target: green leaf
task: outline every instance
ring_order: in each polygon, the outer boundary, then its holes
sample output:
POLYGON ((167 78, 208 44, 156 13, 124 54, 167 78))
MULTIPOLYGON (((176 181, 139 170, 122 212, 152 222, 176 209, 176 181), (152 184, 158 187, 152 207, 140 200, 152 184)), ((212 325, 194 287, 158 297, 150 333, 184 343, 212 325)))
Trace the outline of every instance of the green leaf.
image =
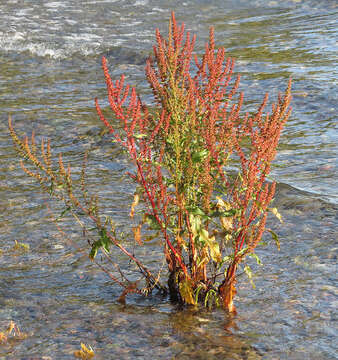
POLYGON ((258 254, 252 253, 250 253, 249 256, 254 258, 256 261, 258 265, 262 265, 262 263, 260 259, 257 255, 258 254))
POLYGON ((64 209, 56 220, 58 221, 59 220, 69 211, 71 210, 71 207, 69 206, 65 209, 64 209))
POLYGON ((248 249, 248 247, 246 247, 242 249, 235 255, 239 256, 243 255, 248 249))
POLYGON ((29 251, 30 247, 29 244, 22 243, 17 241, 16 239, 15 241, 15 245, 13 246, 13 250, 20 250, 29 251))
POLYGON ((137 139, 141 139, 147 137, 147 134, 134 134, 133 137, 137 139))
POLYGON ((100 248, 103 248, 103 250, 109 253, 109 248, 111 244, 111 241, 107 234, 107 232, 105 228, 101 228, 99 231, 99 234, 100 238, 92 244, 92 246, 91 250, 89 254, 89 258, 92 260, 96 257, 97 253, 100 248))
POLYGON ((196 215, 194 216, 198 215, 201 216, 205 216, 205 214, 203 210, 201 208, 197 207, 187 207, 187 211, 191 214, 196 215))
POLYGON ((219 301, 218 296, 215 290, 211 289, 207 292, 205 299, 204 305, 210 309, 212 308, 214 301, 217 307, 218 305, 219 307, 219 301))
POLYGON ((155 230, 160 230, 161 228, 161 227, 157 220, 155 216, 150 214, 146 214, 145 217, 145 221, 149 227, 150 229, 155 230))
POLYGON ((211 215, 208 216, 213 217, 232 217, 237 214, 238 210, 234 209, 230 209, 232 210, 222 211, 217 210, 209 214, 211 215))
POLYGON ((233 259, 234 258, 233 255, 228 255, 224 256, 220 264, 220 266, 221 266, 226 263, 230 263, 233 259))
POLYGON ((206 294, 204 302, 204 306, 207 307, 209 295, 210 295, 210 291, 209 290, 206 294))
POLYGON ((273 230, 269 229, 267 229, 268 233, 269 231, 270 233, 272 236, 272 237, 275 241, 276 245, 279 251, 280 249, 280 242, 278 236, 273 230))
POLYGON ((208 156, 209 152, 207 149, 203 149, 202 151, 196 152, 192 154, 191 158, 193 162, 194 163, 198 163, 202 161, 208 156))
POLYGON ((94 227, 87 229, 87 231, 95 231, 99 228, 95 227, 94 227))
POLYGON ((99 247, 98 247, 96 243, 98 242, 94 242, 94 245, 93 243, 92 248, 89 254, 89 258, 92 260, 96 257, 98 250, 99 247))
POLYGON ((203 289, 205 289, 205 285, 204 284, 200 284, 197 288, 195 292, 195 301, 196 305, 198 303, 199 295, 200 291, 203 289))
POLYGON ((159 238, 160 234, 160 233, 158 230, 157 232, 151 235, 147 236, 142 240, 145 242, 149 242, 157 238, 159 238))
POLYGON ((249 279, 251 284, 254 289, 255 289, 255 285, 252 279, 252 275, 253 276, 251 268, 247 265, 244 268, 244 270, 249 279))
POLYGON ((106 230, 107 229, 103 228, 99 230, 100 240, 100 247, 104 247, 102 248, 107 252, 109 252, 109 247, 111 243, 111 241, 109 237, 108 238, 106 230))

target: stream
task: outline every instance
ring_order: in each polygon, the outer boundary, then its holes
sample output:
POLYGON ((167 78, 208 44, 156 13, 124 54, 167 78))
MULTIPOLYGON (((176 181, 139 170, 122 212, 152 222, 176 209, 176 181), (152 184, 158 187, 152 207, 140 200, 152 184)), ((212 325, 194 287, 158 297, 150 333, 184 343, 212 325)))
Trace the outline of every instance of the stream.
MULTIPOLYGON (((93 348, 96 359, 215 359, 323 360, 338 359, 337 339, 338 169, 337 94, 338 6, 335 0, 296 0, 290 1, 250 0, 186 0, 182 1, 128 0, 52 0, 0 0, 0 333, 5 331, 12 320, 19 328, 22 336, 9 336, 7 341, 0 341, 0 360, 10 359, 31 360, 72 359, 82 343, 93 348), (238 314, 231 317, 219 309, 211 311, 199 308, 177 309, 168 299, 155 295, 145 298, 129 295, 125 305, 118 302, 121 291, 88 257, 88 246, 77 226, 66 215, 61 224, 66 236, 61 235, 51 220, 48 208, 61 211, 22 170, 8 133, 7 118, 11 114, 15 128, 21 135, 35 131, 37 139, 50 138, 55 153, 63 152, 65 161, 76 170, 80 168, 84 152, 89 150, 88 185, 100 197, 103 211, 114 218, 119 227, 127 230, 134 186, 124 174, 130 166, 126 157, 107 135, 102 136, 102 126, 95 111, 94 97, 107 106, 104 77, 101 68, 101 56, 107 57, 112 78, 117 79, 124 72, 126 82, 135 85, 144 100, 150 102, 150 92, 144 76, 145 61, 153 49, 155 27, 166 35, 169 17, 173 9, 178 22, 186 23, 186 29, 197 35, 195 51, 201 55, 211 25, 215 28, 216 45, 226 47, 228 55, 236 59, 235 71, 242 74, 240 88, 245 94, 245 107, 256 107, 268 90, 271 101, 286 87, 289 77, 293 79, 293 112, 281 137, 278 155, 271 176, 278 183, 274 204, 283 216, 284 224, 272 217, 268 224, 280 237, 281 249, 266 235, 268 246, 256 249, 263 266, 253 265, 255 290, 245 275, 238 278, 238 293, 235 299, 238 314)), ((143 257, 150 267, 160 256, 161 248, 148 245, 143 257)), ((128 267, 126 260, 121 257, 121 266, 128 267)))

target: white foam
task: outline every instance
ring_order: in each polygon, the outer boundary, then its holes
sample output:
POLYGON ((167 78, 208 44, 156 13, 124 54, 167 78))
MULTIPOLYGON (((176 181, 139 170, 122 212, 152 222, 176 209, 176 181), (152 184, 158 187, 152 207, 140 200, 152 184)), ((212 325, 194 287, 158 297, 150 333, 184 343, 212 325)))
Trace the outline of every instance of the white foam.
POLYGON ((19 33, 15 33, 14 35, 4 34, 6 35, 0 34, 0 50, 8 52, 23 52, 28 51, 34 55, 45 57, 50 57, 54 59, 61 59, 65 57, 65 53, 64 49, 58 49, 47 46, 45 44, 39 43, 40 44, 25 41, 25 37, 19 33))
POLYGON ((157 12, 166 12, 167 10, 156 7, 154 7, 153 6, 152 11, 157 12))
POLYGON ((121 23, 120 26, 123 27, 132 27, 142 24, 142 21, 136 21, 138 20, 132 21, 128 18, 125 18, 121 17, 121 23), (122 21, 125 21, 124 24, 122 21))
POLYGON ((120 0, 95 0, 93 1, 89 1, 88 0, 87 5, 91 4, 95 4, 96 5, 100 3, 114 3, 120 0))
POLYGON ((46 7, 51 8, 66 7, 66 5, 64 3, 60 2, 50 2, 43 5, 46 7))
POLYGON ((101 36, 94 34, 86 33, 83 33, 79 34, 73 34, 70 36, 64 36, 64 40, 65 39, 72 42, 84 42, 82 41, 89 42, 93 42, 93 40, 98 41, 96 40, 101 39, 101 36))
POLYGON ((148 4, 148 0, 138 0, 136 1, 135 1, 134 5, 137 6, 144 6, 148 4))
POLYGON ((75 53, 79 53, 85 56, 97 53, 102 41, 101 37, 95 34, 86 33, 78 34, 71 34, 73 35, 63 37, 64 42, 61 46, 56 44, 53 42, 42 42, 41 39, 37 42, 31 40, 31 34, 20 32, 11 31, 4 33, 0 31, 0 51, 21 53, 27 51, 34 55, 41 57, 49 57, 57 60, 64 59, 71 56, 75 53))
POLYGON ((69 24, 70 25, 74 25, 78 23, 77 21, 70 19, 65 19, 65 22, 69 24))
POLYGON ((16 16, 18 17, 22 17, 26 16, 30 11, 31 13, 31 9, 18 9, 15 13, 16 16))
POLYGON ((42 57, 50 57, 54 59, 61 59, 65 57, 65 53, 63 49, 54 49, 45 45, 46 44, 39 44, 29 43, 25 45, 19 50, 25 50, 30 52, 35 55, 42 57))
POLYGON ((12 31, 14 32, 6 33, 0 32, 0 43, 12 43, 18 41, 24 40, 25 36, 26 35, 22 32, 16 32, 12 31))

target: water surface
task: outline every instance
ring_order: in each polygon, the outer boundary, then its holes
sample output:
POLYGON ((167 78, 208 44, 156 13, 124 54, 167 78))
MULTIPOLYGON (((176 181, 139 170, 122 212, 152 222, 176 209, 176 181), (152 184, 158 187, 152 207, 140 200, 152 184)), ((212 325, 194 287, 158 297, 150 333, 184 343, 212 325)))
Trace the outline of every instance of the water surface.
MULTIPOLYGON (((14 339, 0 346, 0 359, 72 359, 81 342, 92 345, 99 359, 131 359, 135 358, 182 359, 338 359, 336 342, 338 292, 337 287, 337 163, 338 143, 336 114, 337 72, 337 5, 335 1, 269 1, 265 0, 209 1, 83 1, 69 0, 32 2, 9 0, 0 4, 0 247, 0 333, 13 319, 26 334, 26 339, 14 339), (216 44, 227 48, 228 54, 236 58, 236 70, 242 73, 241 90, 245 91, 246 107, 250 110, 268 90, 272 99, 285 87, 289 77, 293 78, 293 113, 283 134, 273 177, 279 183, 275 202, 284 218, 284 225, 271 219, 269 224, 281 237, 281 252, 272 245, 258 251, 264 266, 254 267, 256 290, 244 276, 239 278, 237 303, 238 315, 232 319, 219 310, 213 312, 191 309, 179 311, 167 299, 154 296, 145 300, 130 296, 125 306, 116 302, 121 292, 86 256, 86 244, 68 218, 64 219, 64 228, 70 239, 62 238, 51 222, 46 207, 48 200, 22 172, 9 138, 6 124, 8 113, 12 114, 15 126, 21 134, 35 130, 39 136, 51 138, 56 152, 62 151, 72 165, 77 167, 85 150, 90 150, 89 171, 89 186, 96 189, 106 205, 105 212, 113 216, 121 227, 125 227, 133 186, 122 174, 130 166, 118 148, 114 147, 107 136, 100 136, 101 128, 94 110, 93 100, 96 96, 105 105, 105 90, 100 61, 102 54, 108 58, 112 76, 127 75, 127 81, 136 86, 146 102, 151 100, 144 76, 145 59, 151 52, 156 26, 165 34, 171 10, 175 10, 178 22, 184 21, 188 30, 197 35, 196 52, 201 53, 211 25, 215 27, 216 44), (30 245, 30 251, 12 249, 16 241, 30 245)), ((150 265, 159 256, 159 249, 154 249, 149 260, 150 265)))

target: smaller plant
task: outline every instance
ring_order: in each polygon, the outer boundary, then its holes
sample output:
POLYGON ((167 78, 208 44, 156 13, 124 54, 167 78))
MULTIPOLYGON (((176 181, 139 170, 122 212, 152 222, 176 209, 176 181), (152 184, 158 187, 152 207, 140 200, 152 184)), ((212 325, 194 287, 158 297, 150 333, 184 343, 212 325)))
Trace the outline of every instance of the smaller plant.
MULTIPOLYGON (((120 237, 112 220, 100 213, 98 198, 88 194, 85 181, 86 157, 78 183, 72 178, 70 166, 65 167, 61 153, 56 165, 52 160, 50 141, 41 143, 39 156, 33 133, 31 140, 20 140, 9 121, 9 129, 18 152, 33 166, 33 171, 21 162, 25 172, 39 182, 43 190, 66 204, 64 212, 71 212, 88 236, 88 226, 79 218, 87 217, 94 225, 97 237, 89 242, 91 248, 89 255, 113 280, 124 288, 120 301, 124 301, 129 292, 148 295, 156 288, 163 293, 169 293, 172 300, 181 304, 202 304, 209 307, 221 306, 231 312, 235 311, 233 300, 236 290, 236 272, 246 257, 250 256, 259 261, 254 249, 260 244, 264 231, 268 229, 279 246, 277 235, 265 226, 269 211, 280 218, 277 209, 269 207, 275 192, 275 184, 266 181, 276 154, 280 134, 290 114, 291 80, 284 94, 279 96, 270 113, 263 114, 268 100, 267 94, 256 112, 241 115, 243 92, 235 100, 240 78, 231 83, 235 60, 226 57, 224 48, 216 49, 213 27, 203 55, 200 59, 193 53, 195 38, 184 31, 184 24, 178 26, 172 12, 168 37, 164 39, 157 28, 154 57, 147 60, 146 75, 154 96, 154 107, 150 108, 143 103, 135 89, 124 83, 124 76, 114 82, 110 77, 106 59, 101 60, 107 87, 108 99, 114 118, 108 122, 96 98, 95 102, 98 115, 116 143, 124 149, 136 170, 127 174, 137 184, 129 216, 134 223, 132 230, 135 243, 140 250, 146 243, 156 243, 160 238, 168 273, 167 286, 162 283, 162 261, 151 271, 128 246, 128 240, 120 237), (134 263, 142 279, 130 281, 115 259, 113 249, 117 249, 134 263), (108 268, 96 259, 99 250, 115 270, 108 268), (237 164, 239 169, 237 173, 229 170, 237 164), (113 125, 117 121, 122 124, 122 130, 113 125)), ((251 280, 251 269, 247 263, 243 268, 251 280)))
POLYGON ((85 344, 81 343, 81 349, 77 351, 74 352, 74 356, 77 358, 84 360, 92 359, 95 355, 95 354, 91 346, 87 347, 85 344))
POLYGON ((27 334, 20 331, 19 327, 18 326, 14 321, 10 321, 10 323, 8 327, 5 331, 0 332, 0 344, 3 344, 8 342, 9 340, 13 339, 22 340, 26 338, 27 338, 27 334))
POLYGON ((29 251, 30 247, 29 244, 24 243, 20 242, 19 243, 16 239, 15 242, 12 248, 13 251, 24 252, 25 252, 29 251))

